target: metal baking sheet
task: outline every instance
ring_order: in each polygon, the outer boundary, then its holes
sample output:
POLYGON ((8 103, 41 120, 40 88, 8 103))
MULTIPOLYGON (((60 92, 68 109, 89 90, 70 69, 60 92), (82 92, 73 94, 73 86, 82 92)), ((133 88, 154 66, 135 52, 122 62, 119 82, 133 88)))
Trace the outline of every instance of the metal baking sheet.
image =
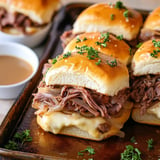
MULTIPOLYGON (((160 127, 156 126, 152 126, 140 124, 136 123, 129 119, 122 129, 125 133, 125 138, 120 138, 115 136, 100 142, 96 142, 88 140, 60 135, 54 135, 50 133, 45 132, 37 125, 36 121, 36 117, 34 114, 35 110, 31 106, 32 100, 33 98, 32 93, 35 93, 40 80, 42 78, 42 74, 41 74, 44 62, 47 62, 47 59, 55 57, 62 52, 62 48, 60 39, 60 35, 66 30, 71 29, 73 23, 79 14, 82 10, 89 6, 89 4, 81 4, 70 4, 64 7, 59 11, 54 19, 52 29, 49 35, 47 44, 43 55, 40 62, 40 66, 38 71, 35 77, 31 81, 12 107, 2 124, 0 128, 0 156, 5 157, 19 159, 83 159, 87 159, 92 158, 95 160, 116 160, 120 159, 120 155, 124 150, 126 145, 132 145, 140 150, 142 154, 142 159, 147 160, 158 160, 160 157, 160 127), (24 130, 25 129, 29 129, 32 137, 33 138, 32 142, 27 142, 21 150, 22 151, 13 151, 5 149, 4 146, 8 140, 12 138, 15 132, 24 130), (95 149, 95 154, 90 156, 86 154, 83 156, 78 156, 78 152, 85 149, 88 145, 95 149), (148 150, 147 145, 147 140, 152 138, 154 141, 154 146, 153 150, 148 150), (133 144, 130 140, 134 136, 137 143, 133 144)), ((144 10, 142 13, 145 17, 147 14, 144 10)))

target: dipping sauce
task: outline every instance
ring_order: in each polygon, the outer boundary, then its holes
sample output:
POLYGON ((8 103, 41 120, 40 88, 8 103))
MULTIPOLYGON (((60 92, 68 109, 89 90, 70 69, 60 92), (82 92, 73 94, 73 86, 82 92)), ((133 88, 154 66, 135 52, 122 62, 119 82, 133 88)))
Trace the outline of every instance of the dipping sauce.
POLYGON ((5 85, 14 84, 24 80, 32 74, 33 70, 32 66, 26 61, 17 57, 12 56, 0 55, 0 85, 5 85))

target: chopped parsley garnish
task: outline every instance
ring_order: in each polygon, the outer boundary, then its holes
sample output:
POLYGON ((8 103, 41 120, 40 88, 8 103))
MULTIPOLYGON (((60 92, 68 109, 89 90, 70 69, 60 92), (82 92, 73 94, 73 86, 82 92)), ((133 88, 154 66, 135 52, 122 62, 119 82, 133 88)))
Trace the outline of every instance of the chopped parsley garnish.
POLYGON ((123 4, 123 2, 119 1, 117 1, 115 5, 115 8, 120 9, 125 9, 126 8, 123 4))
POLYGON ((71 57, 71 52, 68 52, 63 55, 63 59, 68 58, 70 55, 71 57))
POLYGON ((153 50, 152 54, 151 52, 150 55, 151 56, 153 57, 156 58, 158 57, 158 54, 160 51, 158 48, 157 50, 153 50))
POLYGON ((101 36, 99 38, 100 40, 103 39, 103 42, 98 42, 100 41, 94 42, 98 45, 99 45, 103 47, 107 47, 107 46, 106 42, 109 41, 109 32, 105 33, 101 33, 101 36))
POLYGON ((96 65, 100 65, 101 61, 101 59, 99 59, 96 63, 96 65))
POLYGON ((106 43, 97 41, 96 44, 102 46, 103 47, 107 47, 107 44, 106 43))
POLYGON ((115 16, 116 15, 112 14, 110 16, 111 20, 114 20, 115 16))
POLYGON ((13 139, 8 141, 8 143, 4 146, 6 149, 17 150, 21 149, 23 145, 25 142, 29 142, 32 141, 32 137, 30 135, 30 130, 25 130, 21 132, 16 132, 13 137, 13 139))
POLYGON ((75 48, 78 50, 77 53, 82 54, 87 53, 87 58, 91 60, 98 58, 99 58, 98 52, 99 53, 97 49, 96 51, 93 47, 89 47, 85 45, 81 47, 76 46, 75 48))
POLYGON ((129 48, 129 52, 132 57, 132 50, 133 49, 129 48))
POLYGON ((4 146, 6 149, 17 150, 19 149, 17 142, 10 140, 9 140, 7 144, 4 146))
POLYGON ((88 155, 94 155, 95 154, 95 150, 91 147, 89 145, 86 149, 82 150, 79 152, 78 153, 79 156, 83 156, 85 152, 88 152, 88 155))
POLYGON ((122 40, 123 39, 123 35, 120 35, 116 36, 117 39, 122 40))
POLYGON ((123 16, 128 20, 129 17, 133 17, 132 13, 127 10, 126 9, 123 13, 123 16))
POLYGON ((87 40, 87 38, 85 37, 82 39, 81 40, 78 36, 76 43, 82 42, 87 40))
POLYGON ((126 148, 122 154, 121 152, 121 160, 142 160, 141 157, 141 153, 138 148, 134 148, 132 145, 127 145, 126 148))
MULTIPOLYGON (((160 53, 160 49, 156 49, 155 51, 154 49, 152 53, 150 53, 150 57, 151 56, 155 58, 159 57, 158 56, 159 51, 160 53)), ((160 41, 156 41, 155 39, 153 40, 152 41, 152 42, 154 46, 155 47, 156 47, 160 48, 160 41)))
POLYGON ((57 62, 57 58, 55 58, 52 60, 52 64, 55 64, 57 62))
POLYGON ((130 141, 133 143, 137 142, 136 141, 134 136, 132 137, 131 137, 130 141))
POLYGON ((128 12, 128 10, 127 10, 123 12, 123 16, 126 18, 128 18, 129 17, 128 12))
POLYGON ((76 49, 78 50, 77 53, 82 54, 84 54, 86 52, 86 48, 89 47, 87 45, 83 45, 82 47, 75 46, 76 49))
POLYGON ((87 52, 88 56, 87 54, 88 59, 92 60, 93 59, 99 58, 98 52, 99 54, 99 52, 92 47, 87 47, 86 51, 87 49, 87 52))
POLYGON ((153 142, 154 142, 152 138, 147 141, 148 146, 148 150, 154 149, 153 148, 153 142))
POLYGON ((160 49, 160 41, 156 41, 155 39, 153 40, 152 41, 152 42, 155 47, 159 47, 160 49))
POLYGON ((136 48, 140 48, 143 43, 141 42, 137 44, 136 47, 136 48))
POLYGON ((115 58, 113 61, 110 61, 106 60, 107 64, 111 67, 116 67, 117 66, 117 62, 115 58))

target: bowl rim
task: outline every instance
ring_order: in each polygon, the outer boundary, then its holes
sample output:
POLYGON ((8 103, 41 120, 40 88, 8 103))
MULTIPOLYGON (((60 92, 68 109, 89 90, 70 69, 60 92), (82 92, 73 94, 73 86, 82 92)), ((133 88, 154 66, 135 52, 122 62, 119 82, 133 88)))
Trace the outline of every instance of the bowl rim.
MULTIPOLYGON (((27 78, 22 81, 16 83, 5 85, 0 85, 0 89, 9 88, 16 87, 24 84, 33 78, 33 77, 36 73, 39 67, 39 59, 35 51, 34 51, 30 48, 25 45, 19 43, 13 42, 0 42, 0 46, 2 45, 8 47, 13 47, 11 46, 15 47, 22 48, 29 51, 32 55, 36 61, 36 63, 37 65, 33 67, 33 71, 32 74, 30 74, 27 78)), ((17 58, 24 59, 15 55, 13 56, 15 57, 19 57, 17 58)), ((29 64, 31 64, 30 62, 26 60, 29 64)), ((10 55, 9 52, 8 54, 4 54, 6 55, 10 55)))

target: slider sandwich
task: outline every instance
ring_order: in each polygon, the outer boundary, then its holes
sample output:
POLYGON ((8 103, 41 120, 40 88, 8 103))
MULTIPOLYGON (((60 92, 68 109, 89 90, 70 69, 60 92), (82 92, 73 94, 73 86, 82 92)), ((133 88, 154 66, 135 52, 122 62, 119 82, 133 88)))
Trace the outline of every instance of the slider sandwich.
POLYGON ((150 13, 144 23, 144 25, 141 31, 140 36, 140 40, 142 41, 146 41, 152 39, 160 38, 160 7, 157 8, 150 13))
POLYGON ((0 0, 0 30, 5 33, 13 35, 17 35, 21 34, 30 35, 42 30, 44 28, 51 23, 52 18, 54 13, 57 9, 59 5, 59 0, 0 0))
POLYGON ((81 13, 76 20, 73 25, 73 29, 69 31, 64 32, 62 36, 61 37, 63 44, 63 46, 67 45, 67 44, 72 38, 81 33, 88 32, 110 32, 110 33, 115 35, 116 36, 120 36, 125 40, 132 46, 133 46, 137 43, 137 39, 140 29, 142 25, 142 17, 140 13, 134 10, 123 5, 122 1, 117 1, 116 4, 100 3, 92 5, 83 11, 81 13))
POLYGON ((130 64, 131 58, 132 56, 131 49, 128 45, 128 44, 123 41, 124 40, 118 38, 114 36, 108 32, 106 33, 95 32, 92 32, 88 33, 84 33, 77 36, 72 40, 68 43, 68 44, 64 49, 64 53, 70 52, 74 53, 75 52, 79 52, 79 53, 84 51, 87 46, 88 48, 88 46, 95 49, 99 52, 100 52, 99 56, 103 59, 104 58, 106 54, 111 56, 119 60, 126 65, 130 64))
POLYGON ((143 43, 141 47, 138 49, 133 57, 132 64, 132 68, 133 74, 131 77, 131 97, 134 104, 132 115, 133 120, 137 121, 136 122, 154 125, 160 125, 160 39, 159 39, 150 40, 143 43))
POLYGON ((120 130, 128 119, 131 111, 132 103, 128 101, 129 91, 129 74, 126 66, 111 56, 105 55, 104 59, 96 58, 100 53, 94 49, 88 48, 83 54, 81 53, 72 54, 69 52, 54 59, 47 64, 45 66, 43 74, 44 76, 38 87, 38 92, 34 94, 32 107, 38 110, 35 113, 37 117, 37 124, 45 131, 56 134, 60 134, 83 138, 98 141, 105 139, 112 136, 118 136, 123 137, 124 133, 120 130))

